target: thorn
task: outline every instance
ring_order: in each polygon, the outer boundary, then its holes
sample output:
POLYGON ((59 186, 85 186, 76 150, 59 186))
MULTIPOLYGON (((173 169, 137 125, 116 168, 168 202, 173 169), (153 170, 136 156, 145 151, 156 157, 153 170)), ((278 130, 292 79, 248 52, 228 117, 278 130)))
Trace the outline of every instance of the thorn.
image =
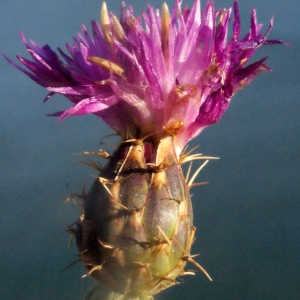
MULTIPOLYGON (((77 221, 73 222, 71 225, 67 225, 67 229, 68 227, 67 233, 69 229, 71 231, 75 231, 73 232, 77 231, 71 226, 75 226, 73 225, 77 224, 77 221)), ((69 233, 73 234, 71 232, 69 233)))
POLYGON ((70 249, 72 246, 73 237, 74 233, 71 233, 71 234, 68 245, 68 249, 70 249))
POLYGON ((132 139, 128 139, 121 142, 122 143, 132 143, 136 145, 136 146, 140 146, 143 145, 143 141, 144 140, 140 139, 130 138, 132 139))
POLYGON ((111 192, 107 186, 108 185, 114 184, 116 182, 113 182, 102 177, 98 177, 99 181, 111 197, 114 198, 113 194, 111 192))
POLYGON ((210 182, 200 182, 198 183, 194 183, 189 186, 188 185, 188 189, 190 189, 194 187, 208 184, 210 182))
POLYGON ((102 171, 102 167, 100 163, 98 163, 98 164, 93 161, 90 159, 86 159, 86 161, 82 160, 81 162, 80 160, 80 163, 89 167, 90 167, 98 172, 101 172, 102 171))
POLYGON ((67 266, 67 267, 62 270, 65 271, 77 263, 82 261, 80 258, 78 259, 75 261, 74 261, 67 266))
MULTIPOLYGON (((63 201, 68 202, 71 200, 72 200, 73 204, 78 205, 79 205, 74 198, 76 198, 82 201, 84 201, 87 195, 85 189, 86 191, 86 184, 84 184, 82 189, 81 194, 74 193, 70 194, 67 198, 63 199, 63 201)), ((71 226, 76 223, 75 221, 71 226)))
POLYGON ((191 263, 204 273, 211 282, 212 280, 212 279, 207 272, 201 265, 191 258, 191 256, 186 256, 181 258, 183 259, 183 260, 191 263))
POLYGON ((200 166, 196 171, 187 184, 188 188, 190 188, 192 184, 196 177, 199 173, 209 161, 210 160, 207 160, 201 165, 200 166))
MULTIPOLYGON (((188 146, 188 144, 183 150, 181 154, 179 156, 179 161, 183 160, 187 157, 188 157, 190 153, 191 153, 200 146, 196 146, 187 152, 186 153, 188 146)), ((201 155, 201 153, 198 154, 201 155)))
POLYGON ((191 270, 186 270, 188 271, 183 270, 182 274, 183 276, 186 275, 190 275, 195 276, 195 272, 194 272, 191 270))
POLYGON ((112 156, 107 152, 105 151, 100 149, 100 150, 96 152, 92 152, 84 151, 83 154, 88 155, 93 155, 101 157, 107 159, 108 159, 112 156))
POLYGON ((73 224, 67 227, 69 228, 64 231, 68 233, 72 236, 74 236, 76 234, 76 230, 70 226, 74 225, 73 224))
POLYGON ((190 162, 187 172, 185 180, 187 183, 190 175, 190 174, 192 166, 192 162, 190 162))
POLYGON ((111 250, 115 248, 114 246, 108 244, 103 242, 99 239, 98 240, 99 243, 103 248, 111 250))
POLYGON ((114 200, 110 199, 110 201, 118 205, 124 209, 124 210, 129 211, 129 209, 125 206, 119 202, 114 200))
POLYGON ((82 201, 86 200, 85 199, 85 197, 86 195, 79 194, 75 193, 70 194, 68 197, 67 197, 63 199, 63 201, 68 202, 70 202, 70 200, 73 204, 78 205, 79 205, 74 198, 76 198, 82 201))
POLYGON ((218 157, 206 156, 202 156, 202 154, 198 153, 200 154, 196 154, 186 157, 185 161, 184 159, 184 163, 185 163, 189 161, 196 160, 201 160, 208 159, 206 160, 214 159, 216 160, 220 158, 218 157))
POLYGON ((71 202, 76 205, 77 205, 77 203, 75 199, 73 198, 79 198, 77 199, 83 200, 81 196, 81 195, 74 193, 72 194, 71 194, 67 197, 62 199, 63 201, 69 203, 67 202, 71 202))
POLYGON ((195 160, 212 159, 219 159, 219 157, 205 156, 202 155, 202 153, 198 153, 196 154, 190 155, 193 151, 199 147, 200 146, 197 146, 193 148, 187 152, 186 153, 188 145, 183 150, 181 154, 179 156, 179 160, 180 164, 183 164, 187 162, 195 160))
POLYGON ((196 230, 196 227, 192 226, 191 231, 192 229, 191 234, 189 239, 189 243, 185 250, 186 256, 188 256, 193 243, 194 243, 194 238, 196 230))
POLYGON ((129 211, 129 209, 125 206, 119 202, 113 199, 115 198, 115 197, 107 186, 108 185, 113 185, 118 183, 122 181, 123 179, 111 181, 99 176, 99 178, 98 176, 99 181, 111 197, 110 201, 118 205, 127 211, 129 211))
POLYGON ((87 275, 85 275, 83 276, 86 277, 88 275, 91 275, 94 271, 101 270, 102 269, 102 265, 97 265, 93 267, 89 270, 87 275))

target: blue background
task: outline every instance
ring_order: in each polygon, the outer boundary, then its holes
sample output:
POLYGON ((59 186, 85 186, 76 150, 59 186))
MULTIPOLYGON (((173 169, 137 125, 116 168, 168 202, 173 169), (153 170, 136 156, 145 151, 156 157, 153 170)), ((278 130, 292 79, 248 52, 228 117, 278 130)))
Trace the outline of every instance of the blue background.
MULTIPOLYGON (((250 8, 257 7, 259 21, 264 23, 263 31, 267 29, 271 17, 275 14, 275 25, 269 38, 284 40, 293 46, 265 46, 258 51, 257 58, 269 55, 268 64, 274 72, 264 72, 249 86, 235 96, 229 109, 219 123, 207 129, 192 142, 191 146, 200 144, 200 151, 205 154, 219 156, 220 160, 210 162, 198 177, 198 181, 209 181, 208 185, 192 189, 197 239, 193 247, 193 253, 201 253, 197 259, 214 279, 212 283, 198 271, 197 276, 183 278, 185 283, 161 293, 156 299, 198 299, 213 300, 236 299, 300 299, 300 262, 299 133, 300 28, 299 24, 300 0, 280 1, 239 1, 244 33, 249 27, 250 8)), ((41 104, 47 92, 8 64, 4 59, 0 59, 0 165, 1 169, 0 190, 0 298, 8 300, 18 299, 71 300, 81 299, 94 282, 88 278, 80 279, 84 272, 83 265, 77 264, 63 271, 77 256, 76 248, 67 249, 69 237, 64 231, 67 225, 76 220, 80 212, 80 207, 62 201, 71 193, 80 193, 84 183, 91 184, 95 172, 76 162, 82 157, 77 154, 85 150, 92 151, 101 148, 112 151, 116 141, 112 139, 100 139, 111 131, 96 116, 71 117, 60 123, 45 114, 69 107, 68 101, 57 96, 47 103, 41 104)), ((89 28, 90 20, 99 18, 100 2, 95 0, 86 1, 80 0, 1 0, 0 15, 0 51, 12 58, 16 53, 28 57, 18 35, 20 28, 30 38, 41 45, 47 43, 55 49, 58 45, 63 48, 66 42, 71 43, 83 23, 89 28)), ((108 1, 109 9, 118 15, 120 1, 108 1)), ((216 7, 228 7, 232 5, 232 1, 218 0, 216 7)), ((137 15, 145 5, 141 2, 134 5, 137 15)), ((160 8, 161 2, 155 0, 151 4, 160 8)))

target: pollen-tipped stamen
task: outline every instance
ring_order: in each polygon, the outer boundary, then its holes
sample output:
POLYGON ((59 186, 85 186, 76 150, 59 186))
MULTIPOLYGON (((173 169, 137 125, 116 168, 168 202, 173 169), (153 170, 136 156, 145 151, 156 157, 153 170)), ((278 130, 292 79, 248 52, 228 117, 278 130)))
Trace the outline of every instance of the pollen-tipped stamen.
POLYGON ((124 34, 125 36, 124 30, 118 19, 114 14, 112 18, 113 22, 113 27, 116 38, 122 43, 123 43, 124 39, 124 34))
POLYGON ((123 75, 124 71, 124 69, 117 64, 115 63, 100 57, 95 56, 91 56, 87 58, 87 60, 103 68, 108 71, 110 71, 115 74, 121 76, 123 75))

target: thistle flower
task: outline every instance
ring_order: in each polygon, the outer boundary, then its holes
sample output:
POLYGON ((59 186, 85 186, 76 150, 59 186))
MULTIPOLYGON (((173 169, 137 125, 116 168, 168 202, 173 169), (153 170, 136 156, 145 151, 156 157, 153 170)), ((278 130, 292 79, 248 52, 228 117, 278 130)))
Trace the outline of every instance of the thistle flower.
POLYGON ((103 291, 100 297, 98 287, 90 293, 88 299, 149 299, 155 294, 168 287, 177 283, 176 277, 192 273, 184 270, 186 263, 190 262, 205 272, 193 259, 190 252, 194 237, 193 215, 189 189, 193 186, 194 176, 190 179, 182 175, 181 164, 204 157, 183 151, 189 141, 198 135, 204 128, 217 122, 226 110, 233 95, 253 80, 261 71, 270 69, 264 64, 265 58, 251 64, 246 64, 260 46, 268 44, 282 44, 280 40, 266 40, 273 25, 273 18, 265 35, 259 33, 262 25, 257 23, 256 12, 252 10, 250 31, 245 37, 240 38, 240 19, 237 1, 233 2, 233 35, 228 41, 228 30, 232 9, 215 10, 213 1, 208 1, 204 8, 200 10, 200 1, 196 0, 191 8, 181 8, 181 0, 176 0, 172 11, 163 3, 161 13, 150 6, 142 13, 142 17, 135 17, 132 7, 127 8, 122 2, 119 20, 114 14, 109 14, 105 2, 102 6, 100 24, 92 21, 92 37, 84 27, 72 46, 67 45, 68 55, 58 48, 61 58, 47 45, 41 47, 34 42, 28 43, 21 32, 21 38, 33 60, 17 56, 24 68, 5 58, 13 65, 50 92, 45 100, 56 94, 62 94, 74 104, 64 111, 53 113, 61 120, 67 117, 94 113, 107 123, 121 138, 120 144, 112 155, 102 151, 96 154, 109 160, 83 200, 83 212, 76 224, 76 228, 70 228, 76 239, 81 258, 90 277, 103 284, 103 291))

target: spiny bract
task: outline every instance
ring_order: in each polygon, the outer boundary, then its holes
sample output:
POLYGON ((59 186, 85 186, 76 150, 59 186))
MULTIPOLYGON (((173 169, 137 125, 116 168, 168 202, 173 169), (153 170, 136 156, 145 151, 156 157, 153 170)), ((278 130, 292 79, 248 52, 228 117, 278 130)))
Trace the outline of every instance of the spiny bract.
POLYGON ((172 285, 177 283, 176 279, 179 275, 194 274, 193 272, 184 270, 187 261, 194 264, 208 275, 193 259, 190 255, 190 251, 194 236, 193 215, 189 189, 192 185, 193 179, 187 182, 182 173, 181 164, 194 159, 205 159, 207 157, 182 155, 178 158, 175 153, 172 135, 166 134, 158 140, 148 137, 144 139, 131 139, 121 142, 118 148, 111 157, 88 193, 84 198, 84 210, 75 228, 70 228, 70 232, 75 235, 81 258, 87 269, 89 275, 102 284, 111 296, 110 292, 126 295, 125 299, 145 299, 172 285))

